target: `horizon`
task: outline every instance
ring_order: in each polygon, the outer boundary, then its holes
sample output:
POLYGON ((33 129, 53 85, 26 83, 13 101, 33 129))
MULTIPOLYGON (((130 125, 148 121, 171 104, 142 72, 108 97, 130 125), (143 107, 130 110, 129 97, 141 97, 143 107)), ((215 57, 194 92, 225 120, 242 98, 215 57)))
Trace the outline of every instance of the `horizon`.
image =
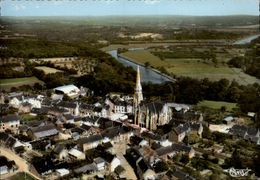
POLYGON ((143 17, 161 17, 170 16, 175 17, 173 16, 180 17, 223 17, 240 16, 250 16, 257 17, 260 15, 243 14, 239 14, 221 15, 182 15, 166 14, 162 15, 152 14, 143 15, 137 14, 126 15, 122 14, 117 14, 119 15, 54 15, 56 16, 51 15, 31 16, 18 16, 12 15, 14 16, 4 15, 0 16, 3 17, 20 17, 18 18, 27 17, 36 17, 34 18, 41 17, 134 17, 138 16, 143 17))
POLYGON ((192 0, 145 0, 141 1, 127 0, 116 0, 112 1, 106 0, 97 1, 93 0, 85 1, 63 1, 59 0, 53 1, 28 1, 24 0, 18 1, 10 1, 2 1, 1 16, 29 16, 27 17, 36 16, 45 16, 49 17, 54 16, 120 16, 124 15, 129 16, 163 15, 186 16, 219 16, 246 15, 259 16, 259 5, 257 0, 192 0))

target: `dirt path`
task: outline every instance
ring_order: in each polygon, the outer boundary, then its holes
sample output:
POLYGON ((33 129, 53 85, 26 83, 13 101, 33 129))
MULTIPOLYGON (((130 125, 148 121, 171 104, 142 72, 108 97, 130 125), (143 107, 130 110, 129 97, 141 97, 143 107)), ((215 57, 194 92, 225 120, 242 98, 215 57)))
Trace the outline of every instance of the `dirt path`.
POLYGON ((18 167, 18 171, 16 172, 25 172, 27 173, 36 179, 42 179, 40 178, 36 175, 32 173, 29 169, 29 165, 27 161, 23 159, 19 156, 14 153, 14 152, 9 149, 2 147, 0 147, 0 155, 2 155, 6 157, 10 160, 16 161, 15 162, 18 167))

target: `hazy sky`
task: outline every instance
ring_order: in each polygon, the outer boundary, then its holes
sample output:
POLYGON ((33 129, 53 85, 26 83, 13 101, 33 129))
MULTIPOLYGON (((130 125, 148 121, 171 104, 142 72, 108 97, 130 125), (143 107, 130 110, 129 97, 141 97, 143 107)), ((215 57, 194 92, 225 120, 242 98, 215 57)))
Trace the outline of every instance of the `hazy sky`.
POLYGON ((39 1, 35 0, 3 0, 1 3, 1 15, 4 16, 71 16, 87 16, 89 15, 94 16, 117 15, 235 15, 233 14, 259 15, 259 0, 43 0, 39 1))

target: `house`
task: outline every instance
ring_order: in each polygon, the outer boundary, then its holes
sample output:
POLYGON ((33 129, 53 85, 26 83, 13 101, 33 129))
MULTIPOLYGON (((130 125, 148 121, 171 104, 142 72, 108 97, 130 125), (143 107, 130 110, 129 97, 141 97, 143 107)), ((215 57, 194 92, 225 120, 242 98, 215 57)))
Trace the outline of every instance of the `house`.
POLYGON ((54 152, 54 153, 57 158, 57 159, 62 160, 66 159, 68 156, 68 150, 62 145, 59 144, 55 147, 54 152))
POLYGON ((168 139, 173 142, 182 142, 185 137, 190 130, 190 127, 188 123, 184 123, 186 124, 181 124, 171 130, 168 135, 168 139))
POLYGON ((8 129, 14 132, 17 132, 20 125, 20 117, 18 115, 12 114, 13 115, 9 115, 1 117, 0 118, 0 131, 6 131, 4 130, 8 129))
POLYGON ((191 147, 187 146, 183 144, 177 144, 175 143, 170 146, 164 147, 162 147, 158 149, 156 149, 156 152, 159 157, 164 159, 167 160, 169 156, 171 158, 177 154, 181 153, 182 154, 187 154, 189 157, 190 158, 194 157, 195 153, 194 149, 191 147))
POLYGON ((190 127, 191 133, 193 132, 198 134, 200 138, 202 138, 203 128, 203 127, 202 123, 190 123, 190 127))
POLYGON ((19 147, 24 146, 24 144, 17 139, 13 137, 14 136, 8 134, 4 132, 0 132, 0 143, 4 145, 9 148, 14 150, 19 147))
POLYGON ((125 156, 128 162, 132 167, 135 171, 139 179, 156 179, 156 174, 151 168, 149 164, 141 155, 137 149, 133 148, 130 148, 126 150, 126 154, 125 156))
POLYGON ((177 170, 172 173, 170 178, 174 180, 183 180, 181 179, 190 180, 195 180, 195 178, 194 178, 188 174, 183 172, 184 171, 177 170))
POLYGON ((97 158, 96 159, 95 157, 94 162, 96 166, 98 171, 105 170, 106 166, 106 164, 104 163, 106 163, 104 159, 100 157, 97 158))
POLYGON ((258 144, 260 144, 259 142, 260 140, 260 130, 256 128, 252 127, 248 127, 243 125, 239 125, 235 124, 237 125, 231 126, 233 127, 229 129, 229 133, 233 135, 234 138, 239 137, 252 142, 258 144))
POLYGON ((79 106, 78 102, 70 102, 66 101, 62 101, 58 103, 57 102, 56 106, 63 109, 70 111, 68 112, 75 116, 78 116, 80 114, 79 110, 79 106))
POLYGON ((59 95, 63 95, 65 94, 69 96, 70 98, 74 98, 79 96, 80 94, 80 89, 74 85, 72 84, 70 85, 66 85, 58 87, 57 87, 53 89, 55 94, 59 95))
POLYGON ((114 127, 108 128, 103 132, 102 131, 102 135, 104 138, 108 138, 112 143, 129 142, 130 138, 130 135, 131 137, 133 133, 132 132, 130 128, 126 126, 118 126, 114 127))
POLYGON ((85 153, 82 152, 74 148, 72 148, 72 149, 68 151, 68 153, 69 155, 77 160, 83 160, 87 157, 85 157, 85 153))
POLYGON ((92 164, 87 164, 81 167, 74 169, 74 172, 78 174, 85 173, 89 174, 90 173, 98 171, 97 167, 95 163, 90 163, 92 164))
POLYGON ((121 165, 121 162, 118 157, 114 156, 114 157, 110 164, 110 171, 113 172, 114 172, 117 167, 121 165))
POLYGON ((27 133, 31 138, 35 140, 39 139, 48 138, 46 137, 51 137, 55 136, 59 134, 59 132, 56 128, 54 124, 48 124, 46 125, 35 127, 30 128, 27 133))
POLYGON ((89 149, 95 148, 100 144, 102 143, 103 137, 100 135, 93 135, 91 136, 79 139, 78 142, 78 143, 84 152, 85 151, 89 149))
POLYGON ((32 108, 32 105, 31 104, 27 102, 24 102, 20 104, 19 109, 18 111, 22 113, 30 113, 32 108))
POLYGON ((229 125, 230 124, 235 120, 234 117, 230 116, 228 116, 224 118, 223 121, 224 124, 228 124, 229 125))
POLYGON ((18 169, 14 161, 10 161, 4 156, 0 156, 0 176, 6 174, 11 173, 18 169))
POLYGON ((148 163, 142 158, 143 159, 138 160, 137 163, 137 174, 140 179, 149 180, 155 180, 156 178, 156 174, 152 169, 148 163))
POLYGON ((120 179, 127 179, 127 174, 125 169, 120 165, 119 166, 115 168, 114 172, 115 172, 119 180, 120 179))
POLYGON ((69 175, 70 171, 68 169, 62 168, 60 169, 56 169, 56 174, 57 172, 58 177, 63 177, 67 175, 69 175))

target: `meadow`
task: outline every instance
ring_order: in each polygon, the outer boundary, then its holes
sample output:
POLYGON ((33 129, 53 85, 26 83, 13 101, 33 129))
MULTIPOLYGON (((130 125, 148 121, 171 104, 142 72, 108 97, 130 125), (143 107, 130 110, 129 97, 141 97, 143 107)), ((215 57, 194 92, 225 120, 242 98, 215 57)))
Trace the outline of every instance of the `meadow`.
POLYGON ((226 107, 226 111, 232 111, 232 109, 237 108, 238 108, 236 103, 232 103, 221 101, 211 101, 205 100, 200 102, 196 105, 199 107, 207 107, 213 109, 220 110, 222 106, 226 107))
POLYGON ((151 67, 157 68, 164 67, 168 72, 173 74, 177 76, 181 76, 190 77, 198 79, 208 78, 208 79, 213 81, 217 81, 223 78, 227 79, 230 81, 235 80, 241 84, 247 84, 260 83, 260 80, 254 77, 244 73, 241 69, 235 68, 230 68, 226 63, 228 58, 218 57, 221 61, 216 65, 211 62, 206 62, 201 58, 179 58, 181 57, 175 58, 171 58, 161 59, 153 54, 147 50, 138 50, 134 51, 128 51, 121 54, 124 57, 138 63, 144 64, 148 62, 151 67))
POLYGON ((34 68, 37 68, 35 69, 43 70, 45 74, 49 74, 59 72, 64 72, 62 71, 57 69, 44 66, 39 66, 34 68))
POLYGON ((18 78, 2 79, 0 79, 0 89, 3 90, 7 90, 11 88, 12 87, 18 87, 24 85, 35 85, 33 84, 38 83, 42 84, 44 83, 35 77, 33 75, 32 77, 18 78))

